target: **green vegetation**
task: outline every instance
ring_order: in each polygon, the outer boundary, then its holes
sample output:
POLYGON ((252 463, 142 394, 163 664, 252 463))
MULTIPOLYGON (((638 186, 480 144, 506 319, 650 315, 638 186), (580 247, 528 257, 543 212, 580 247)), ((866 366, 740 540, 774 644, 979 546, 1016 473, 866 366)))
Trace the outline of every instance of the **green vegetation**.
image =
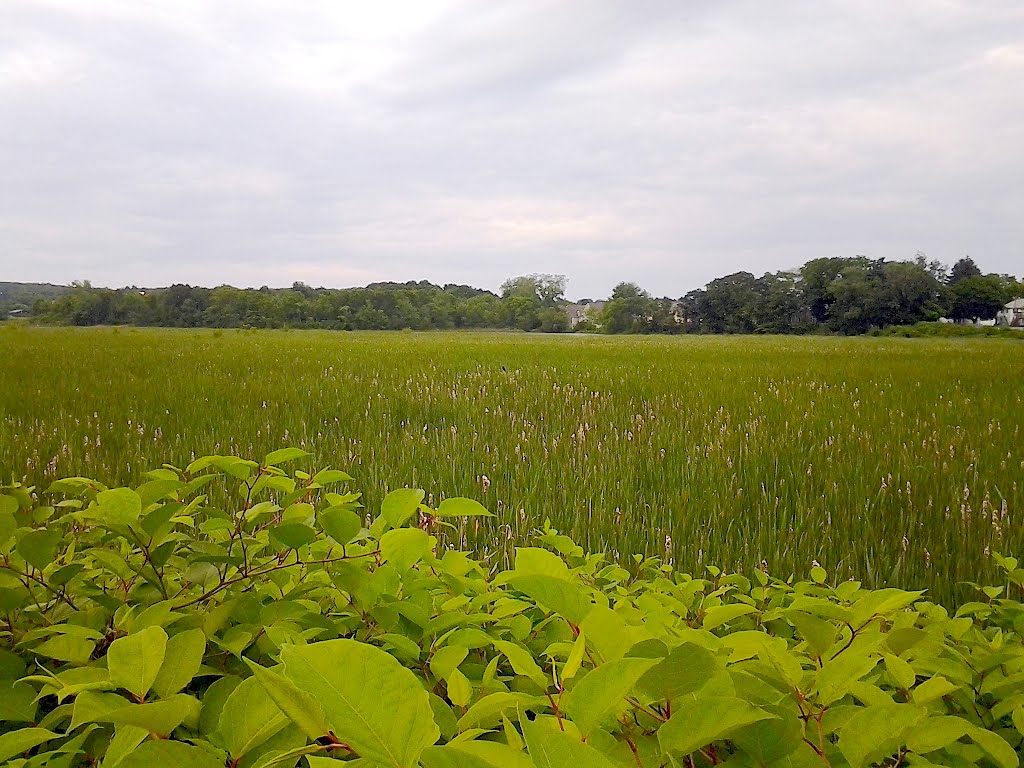
POLYGON ((117 484, 139 483, 144 471, 165 461, 181 466, 206 453, 256 455, 294 444, 355 476, 372 509, 396 487, 425 487, 431 505, 447 496, 474 497, 498 515, 443 534, 444 544, 474 551, 491 564, 506 566, 546 518, 590 551, 658 556, 693 574, 712 564, 748 573, 763 562, 775 574, 804 573, 815 559, 839 579, 854 577, 868 585, 928 589, 929 599, 949 605, 967 594, 963 582, 992 582, 998 574, 990 552, 1024 552, 1024 530, 1016 518, 1024 508, 1023 359, 1019 343, 994 339, 911 340, 863 338, 530 336, 518 334, 460 334, 195 331, 16 328, 0 335, 0 477, 45 487, 59 476, 82 475, 117 484))
POLYGON ((813 567, 808 581, 779 580, 758 569, 729 576, 712 567, 691 577, 654 558, 635 557, 622 565, 586 553, 568 537, 546 527, 536 546, 517 548, 512 569, 499 570, 443 545, 433 533, 491 515, 477 501, 458 497, 427 505, 423 490, 396 489, 366 516, 349 474, 312 465, 306 451, 281 448, 258 462, 222 455, 201 457, 182 469, 165 464, 134 487, 114 487, 80 477, 59 480, 46 489, 0 485, 0 611, 0 762, 17 767, 101 765, 105 768, 327 768, 342 762, 363 768, 654 768, 664 766, 975 766, 1016 768, 1024 727, 1023 568, 995 554, 1002 585, 983 588, 953 615, 916 592, 866 589, 813 567))
POLYGON ((929 323, 923 322, 908 326, 892 326, 884 329, 873 331, 871 335, 880 336, 891 336, 909 338, 923 338, 990 337, 1024 341, 1024 332, 1018 328, 987 326, 962 325, 946 323, 929 323))
POLYGON ((863 257, 813 259, 798 270, 768 273, 759 278, 745 271, 725 276, 679 298, 655 298, 633 282, 616 285, 608 302, 581 301, 592 306, 582 318, 583 306, 565 302, 566 277, 558 275, 530 275, 511 278, 501 286, 501 296, 465 285, 436 286, 428 282, 378 283, 362 288, 333 290, 296 283, 289 289, 240 290, 227 285, 212 289, 179 285, 158 289, 94 289, 87 283, 78 284, 67 294, 33 307, 37 318, 53 324, 237 328, 287 328, 353 330, 504 328, 541 332, 600 331, 613 334, 678 333, 725 334, 862 334, 874 329, 936 320, 944 314, 959 321, 994 318, 1005 303, 1024 293, 1024 288, 1010 275, 983 275, 970 258, 960 259, 951 270, 920 255, 914 260, 893 262, 863 257))
POLYGON ((43 283, 24 283, 0 282, 0 319, 12 312, 20 314, 28 314, 38 302, 44 302, 55 299, 70 292, 71 288, 43 283))

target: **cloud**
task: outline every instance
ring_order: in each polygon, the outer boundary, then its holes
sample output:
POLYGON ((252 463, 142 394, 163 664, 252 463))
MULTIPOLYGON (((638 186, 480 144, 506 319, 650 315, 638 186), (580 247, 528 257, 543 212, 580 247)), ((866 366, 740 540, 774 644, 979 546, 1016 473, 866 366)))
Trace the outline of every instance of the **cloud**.
POLYGON ((509 275, 533 271, 566 273, 573 295, 604 296, 618 280, 635 280, 658 294, 679 295, 726 272, 782 270, 824 254, 909 258, 919 249, 949 262, 968 252, 988 271, 1020 272, 1018 246, 1024 237, 1024 155, 1019 148, 1024 106, 1016 94, 1024 67, 1024 6, 1007 0, 979 3, 951 0, 799 0, 781 6, 748 0, 637 0, 524 0, 510 5, 468 0, 358 4, 317 0, 298 7, 280 0, 157 3, 122 0, 11 0, 0 7, 0 262, 4 279, 155 285, 176 282, 288 285, 295 279, 326 285, 423 278, 495 288, 509 275))

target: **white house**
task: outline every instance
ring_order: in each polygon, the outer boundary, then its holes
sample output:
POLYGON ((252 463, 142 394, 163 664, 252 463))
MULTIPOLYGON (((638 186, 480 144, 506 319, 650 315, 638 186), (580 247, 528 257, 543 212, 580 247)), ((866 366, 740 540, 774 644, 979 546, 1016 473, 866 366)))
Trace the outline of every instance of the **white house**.
POLYGON ((1016 298, 1005 305, 1003 309, 997 314, 996 321, 996 325, 1001 326, 1015 328, 1024 330, 1024 298, 1016 298))
POLYGON ((589 301, 591 302, 572 303, 565 306, 565 311, 571 328, 575 328, 580 322, 587 321, 596 323, 599 314, 606 304, 602 301, 589 301))

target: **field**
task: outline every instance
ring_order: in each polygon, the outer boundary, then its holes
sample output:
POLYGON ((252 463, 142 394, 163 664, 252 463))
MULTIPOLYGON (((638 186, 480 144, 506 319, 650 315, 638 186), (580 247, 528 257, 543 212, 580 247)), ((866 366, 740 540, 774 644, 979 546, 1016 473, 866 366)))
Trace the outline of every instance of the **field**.
POLYGON ((687 571, 713 564, 747 572, 764 563, 774 575, 806 574, 815 560, 839 578, 855 577, 870 585, 929 589, 933 599, 948 601, 964 596, 963 582, 997 578, 989 553, 1024 554, 1024 535, 1018 519, 1024 503, 1024 347, 1002 340, 736 337, 675 338, 456 334, 43 329, 8 326, 0 335, 0 480, 24 480, 42 487, 59 476, 84 475, 108 482, 135 483, 146 470, 213 452, 254 457, 289 444, 312 451, 318 465, 348 470, 372 509, 390 488, 421 486, 435 502, 454 494, 476 498, 499 515, 451 535, 499 566, 547 519, 587 549, 663 556, 687 571))

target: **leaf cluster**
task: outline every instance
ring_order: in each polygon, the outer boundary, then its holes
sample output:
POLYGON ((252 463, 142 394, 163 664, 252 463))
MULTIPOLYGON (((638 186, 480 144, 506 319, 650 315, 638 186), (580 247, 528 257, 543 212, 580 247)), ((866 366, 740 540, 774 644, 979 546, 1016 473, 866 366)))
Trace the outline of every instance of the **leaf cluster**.
MULTIPOLYGON (((309 459, 304 451, 283 448, 259 461, 208 455, 183 468, 164 465, 135 488, 109 488, 90 478, 66 478, 43 492, 16 484, 0 489, 0 764, 14 766, 179 766, 249 768, 354 766, 404 768, 544 768, 692 766, 1017 766, 1024 728, 1024 607, 998 587, 978 587, 979 598, 952 614, 915 591, 863 589, 857 581, 834 583, 816 566, 807 581, 778 580, 765 573, 686 575, 650 558, 637 557, 623 565, 585 551, 548 525, 538 533, 538 546, 517 549, 514 568, 497 572, 462 551, 439 551, 436 531, 451 519, 492 514, 472 499, 448 499, 431 509, 418 489, 396 489, 368 516, 348 474, 334 469, 284 471, 282 465, 309 459)), ((1009 587, 1020 591, 1024 572, 1015 559, 998 557, 1009 587)))

